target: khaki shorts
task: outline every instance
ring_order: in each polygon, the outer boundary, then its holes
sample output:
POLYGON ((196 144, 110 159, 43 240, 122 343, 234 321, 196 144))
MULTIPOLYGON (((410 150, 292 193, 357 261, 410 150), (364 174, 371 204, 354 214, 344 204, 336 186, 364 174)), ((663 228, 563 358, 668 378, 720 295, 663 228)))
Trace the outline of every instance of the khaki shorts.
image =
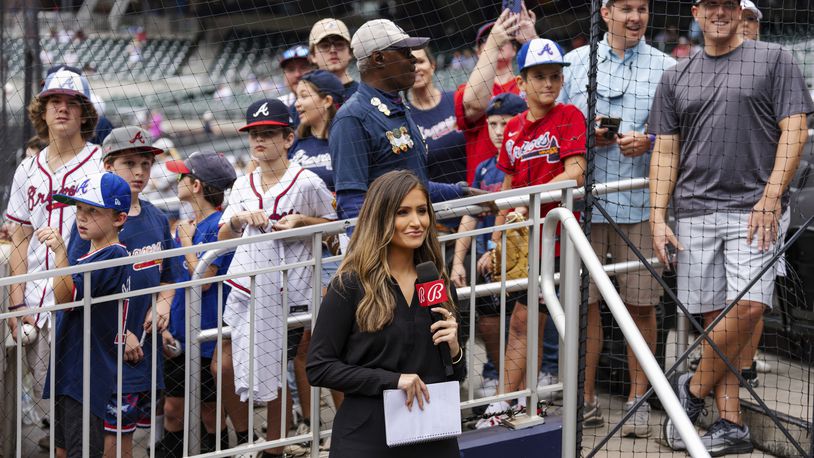
MULTIPOLYGON (((639 270, 616 274, 620 295, 624 303, 630 306, 655 306, 660 300, 662 290, 657 280, 643 267, 639 270)), ((624 241, 608 223, 600 224, 592 224, 591 229, 590 240, 593 248, 603 265, 608 262, 607 253, 612 256, 611 263, 618 263, 639 260, 624 241)), ((652 244, 652 237, 649 222, 630 224, 618 224, 630 240, 641 252, 648 259, 655 256, 652 244)), ((595 283, 591 280, 589 290, 589 303, 595 303, 599 301, 600 295, 595 283)))

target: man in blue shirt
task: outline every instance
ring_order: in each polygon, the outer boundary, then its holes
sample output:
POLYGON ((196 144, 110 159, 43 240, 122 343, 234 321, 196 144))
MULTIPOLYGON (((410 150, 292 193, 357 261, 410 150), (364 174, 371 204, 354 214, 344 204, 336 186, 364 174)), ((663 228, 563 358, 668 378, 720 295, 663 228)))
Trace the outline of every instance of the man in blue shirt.
POLYGON ((366 22, 353 36, 352 45, 362 79, 357 91, 340 109, 331 127, 329 145, 334 173, 334 183, 337 195, 337 210, 340 218, 346 219, 357 216, 369 184, 378 177, 391 170, 406 169, 413 171, 429 188, 433 202, 460 197, 463 193, 461 186, 428 182, 427 169, 427 147, 419 129, 399 93, 412 87, 415 80, 415 59, 411 50, 422 48, 429 38, 409 36, 399 27, 389 20, 380 19, 366 22))
MULTIPOLYGON (((647 26, 649 13, 648 0, 603 0, 601 14, 608 27, 608 32, 599 44, 597 79, 597 122, 602 118, 617 118, 621 120, 618 133, 597 127, 594 176, 597 183, 601 183, 634 178, 647 177, 653 140, 645 131, 651 104, 662 72, 676 63, 672 58, 645 43, 644 36, 647 26)), ((649 225, 649 194, 647 188, 599 196, 598 201, 647 258, 654 256, 649 225)), ((655 307, 660 297, 660 290, 655 279, 645 269, 617 276, 621 295, 639 329, 654 352, 656 342, 656 320, 655 307)), ((585 397, 586 406, 582 424, 586 427, 601 427, 605 423, 594 392, 596 370, 603 340, 598 303, 600 298, 596 287, 592 282, 589 293, 588 334, 586 360, 585 397)), ((572 64, 564 69, 564 85, 560 97, 561 102, 577 105, 587 117, 588 93, 589 46, 584 46, 567 54, 564 59, 572 64)), ((605 260, 610 252, 615 262, 633 261, 637 259, 630 249, 599 212, 594 210, 592 217, 591 242, 600 260, 605 260)), ((631 387, 626 408, 630 408, 635 400, 647 391, 648 381, 632 353, 628 348, 631 387)), ((646 437, 650 433, 648 424, 649 407, 645 402, 622 428, 623 436, 646 437)))

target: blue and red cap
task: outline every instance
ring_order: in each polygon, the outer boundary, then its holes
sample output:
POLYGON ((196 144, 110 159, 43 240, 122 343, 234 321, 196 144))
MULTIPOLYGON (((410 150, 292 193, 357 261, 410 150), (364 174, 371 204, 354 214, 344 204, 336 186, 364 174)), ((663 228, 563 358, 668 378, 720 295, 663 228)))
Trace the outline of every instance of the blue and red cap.
POLYGON ((98 208, 112 209, 118 212, 128 213, 131 205, 131 190, 129 184, 122 178, 111 172, 90 175, 79 183, 72 195, 64 194, 53 194, 53 200, 68 205, 75 205, 79 202, 98 208))
POLYGON ((246 125, 237 130, 241 131, 245 131, 253 127, 264 126, 269 126, 292 127, 293 121, 289 112, 289 108, 281 101, 277 99, 263 99, 255 102, 250 105, 246 113, 246 125))
POLYGON ((49 69, 49 73, 46 77, 41 91, 37 97, 43 97, 51 95, 61 94, 81 97, 90 103, 91 97, 91 93, 89 84, 87 78, 80 73, 74 68, 66 66, 62 66, 57 69, 49 69))

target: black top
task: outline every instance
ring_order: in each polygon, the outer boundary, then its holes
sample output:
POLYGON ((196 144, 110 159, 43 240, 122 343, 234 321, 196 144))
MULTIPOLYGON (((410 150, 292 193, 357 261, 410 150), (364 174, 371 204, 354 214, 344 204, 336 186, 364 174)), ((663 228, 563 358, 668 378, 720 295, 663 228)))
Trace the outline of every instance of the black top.
MULTIPOLYGON (((356 309, 364 294, 356 276, 346 276, 341 291, 336 278, 332 282, 322 303, 313 333, 308 354, 307 373, 310 384, 344 392, 346 397, 334 421, 331 456, 376 456, 386 450, 389 456, 399 456, 400 452, 411 453, 429 447, 439 453, 439 448, 451 451, 449 456, 457 456, 457 444, 454 439, 419 445, 387 449, 385 442, 382 398, 384 389, 396 389, 400 375, 404 373, 417 373, 426 384, 447 381, 438 349, 433 344, 430 329, 432 321, 429 311, 419 306, 416 294, 409 307, 397 283, 391 279, 390 286, 396 301, 393 321, 380 331, 369 333, 360 332, 355 320, 356 309)), ((465 377, 465 357, 454 368, 453 380, 462 381, 465 377)))

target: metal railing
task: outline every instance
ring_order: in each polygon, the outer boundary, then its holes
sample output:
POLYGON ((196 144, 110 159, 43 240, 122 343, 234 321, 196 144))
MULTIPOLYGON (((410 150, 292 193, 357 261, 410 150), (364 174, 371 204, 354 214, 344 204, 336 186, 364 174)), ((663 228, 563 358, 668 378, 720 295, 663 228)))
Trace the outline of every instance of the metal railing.
MULTIPOLYGON (((122 300, 133 296, 157 293, 169 289, 186 288, 186 321, 185 386, 184 447, 191 455, 199 452, 200 384, 200 342, 215 339, 218 361, 222 361, 222 341, 229 336, 229 328, 220 324, 214 329, 202 331, 199 319, 202 287, 208 284, 221 290, 223 281, 237 277, 255 277, 270 272, 280 272, 283 277, 292 269, 302 267, 314 268, 312 287, 312 313, 317 316, 321 297, 321 271, 323 263, 340 260, 341 256, 321 258, 321 244, 323 236, 339 233, 354 225, 356 220, 347 220, 270 233, 248 238, 223 241, 36 273, 0 279, 0 288, 7 289, 10 285, 38 279, 78 273, 84 276, 85 290, 91 292, 89 271, 206 251, 190 281, 95 298, 87 297, 79 303, 63 304, 37 310, 37 312, 52 312, 72 307, 84 308, 86 325, 90 320, 90 307, 101 302, 122 300), (201 274, 216 257, 241 245, 293 238, 309 240, 314 248, 312 259, 293 263, 268 266, 253 272, 201 278, 201 274)), ((466 215, 477 215, 489 210, 490 201, 501 210, 521 205, 530 207, 530 217, 526 221, 442 236, 441 243, 454 243, 457 239, 501 231, 504 244, 507 229, 529 227, 529 278, 513 280, 499 282, 480 284, 475 283, 476 243, 470 245, 469 286, 457 289, 462 313, 475 317, 475 298, 496 293, 500 295, 500 329, 504 329, 506 321, 506 293, 525 289, 531 299, 538 297, 540 282, 557 281, 553 275, 549 278, 544 270, 540 277, 540 231, 553 224, 544 224, 540 211, 541 204, 561 201, 570 210, 561 210, 570 214, 574 198, 582 195, 573 182, 563 182, 472 197, 433 205, 440 219, 466 215), (463 305, 465 300, 469 301, 468 308, 463 305)), ((314 444, 331 434, 329 430, 320 431, 320 390, 315 388, 310 391, 312 431, 309 435, 292 436, 273 441, 254 441, 250 434, 250 443, 226 450, 219 450, 220 443, 216 441, 217 451, 206 456, 226 456, 303 442, 314 444)), ((467 409, 521 396, 526 397, 528 406, 537 406, 538 392, 532 388, 480 398, 474 396, 475 361, 471 356, 468 360, 469 378, 461 408, 467 409)), ((567 401, 576 395, 567 388, 576 386, 575 360, 563 358, 567 369, 561 383, 547 390, 560 390, 566 387, 566 430, 576 426, 575 413, 567 401)), ((549 304, 566 355, 578 354, 576 348, 572 346, 578 330, 569 330, 568 319, 549 304)), ((526 366, 527 388, 536 386, 537 364, 537 345, 528 345, 526 366)), ((646 186, 646 180, 628 180, 623 182, 609 183, 596 190, 596 194, 646 186)), ((592 275, 627 271, 642 268, 640 263, 628 262, 599 267, 592 275)), ((311 314, 287 316, 288 308, 283 306, 283 320, 291 327, 309 326, 311 314)), ((538 333, 537 307, 529 307, 527 340, 536 341, 538 333)), ((527 414, 516 419, 514 427, 524 427, 542 422, 535 408, 529 408, 527 414)), ((505 336, 501 332, 500 345, 500 391, 503 391, 503 369, 505 365, 505 336)), ((473 354, 476 336, 475 319, 469 319, 470 337, 466 344, 469 356, 473 354)), ((284 400, 287 387, 287 354, 283 350, 281 387, 284 400)), ((21 456, 21 414, 18 402, 16 423, 17 433, 16 455, 21 456)), ((576 270, 578 278, 578 262, 570 258, 565 261, 563 281, 576 270)), ((84 353, 85 397, 89 388, 88 346, 86 342, 84 353)), ((0 313, 0 321, 29 314, 30 309, 0 313)), ((250 389, 249 400, 249 427, 253 431, 254 405, 250 389)), ((156 398, 152 397, 151 425, 156 423, 156 398)), ((218 294, 218 323, 222 323, 222 294, 218 294)), ((569 304, 579 297, 564 292, 564 303, 569 304)), ((216 399, 216 411, 221 412, 222 398, 219 389, 216 399)), ((216 420, 216 431, 225 423, 218 412, 216 420)), ((217 387, 221 386, 222 378, 220 369, 216 375, 217 387)), ((287 414, 284 406, 280 415, 285 426, 287 414)), ((88 403, 83 403, 85 421, 89 413, 88 403)), ((254 347, 249 345, 249 361, 253 361, 254 347)), ((311 447, 312 456, 319 456, 318 447, 311 447)), ((155 387, 156 375, 153 363, 152 382, 155 387)), ((119 377, 121 377, 121 351, 119 351, 119 377)), ((289 344, 284 332, 284 348, 289 344)), ((18 364, 22 347, 18 344, 18 364)), ((52 355, 56 339, 52 339, 52 355)), ((17 400, 21 393, 17 386, 17 400)), ((151 446, 151 457, 156 452, 151 446)), ((578 320, 578 312, 572 319, 578 320)))
MULTIPOLYGON (((570 355, 579 354, 579 261, 584 264, 624 335, 663 406, 666 413, 672 420, 690 455, 694 457, 710 457, 694 426, 681 406, 671 386, 632 318, 610 279, 604 271, 601 263, 572 213, 564 208, 552 209, 547 215, 543 224, 542 271, 542 287, 544 299, 558 330, 564 337, 566 353, 570 355), (562 224, 562 234, 567 234, 561 241, 561 271, 560 300, 554 284, 554 259, 557 221, 562 224)), ((573 458, 577 456, 576 444, 577 410, 577 383, 566 383, 564 390, 563 441, 563 458, 573 458)), ((577 380, 578 372, 577 361, 570 357, 566 362, 564 380, 577 380)))

